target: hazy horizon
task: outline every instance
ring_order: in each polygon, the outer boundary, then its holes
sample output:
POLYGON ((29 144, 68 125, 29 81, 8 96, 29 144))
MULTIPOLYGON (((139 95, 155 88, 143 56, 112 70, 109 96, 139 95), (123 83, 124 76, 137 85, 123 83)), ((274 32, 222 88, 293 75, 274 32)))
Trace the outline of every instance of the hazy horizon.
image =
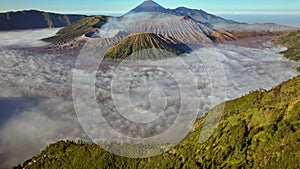
MULTIPOLYGON (((233 20, 239 22, 243 22, 251 24, 254 23, 273 23, 295 27, 300 28, 300 14, 288 14, 290 15, 282 14, 276 14, 278 15, 272 14, 219 14, 211 13, 208 11, 205 12, 221 17, 225 19, 233 20)), ((60 13, 63 14, 79 14, 91 16, 98 15, 104 15, 116 17, 122 16, 125 13, 60 13)), ((59 12, 52 11, 48 11, 36 9, 23 9, 26 10, 36 10, 48 12, 59 13, 59 12)), ((9 12, 17 12, 15 11, 6 11, 9 12)), ((2 13, 6 13, 1 11, 0 11, 2 13)))
MULTIPOLYGON (((168 60, 139 62, 146 66, 138 68, 129 64, 112 65, 107 68, 111 70, 99 70, 95 83, 97 87, 94 91, 101 99, 98 105, 103 113, 114 128, 128 134, 159 133, 171 125, 177 112, 178 94, 183 94, 187 104, 183 116, 190 120, 189 114, 199 98, 199 116, 205 114, 209 109, 225 100, 230 100, 244 95, 251 91, 259 89, 270 89, 274 86, 297 75, 296 68, 298 64, 283 57, 278 52, 286 49, 278 46, 271 46, 267 45, 256 49, 230 45, 220 45, 213 47, 201 48, 193 51, 197 54, 180 58, 180 62, 174 58, 169 58, 168 60), (168 103, 166 108, 167 113, 159 117, 163 123, 159 123, 152 129, 152 122, 147 126, 137 128, 125 120, 120 120, 117 115, 118 109, 126 117, 132 118, 141 117, 146 120, 152 120, 157 116, 157 112, 131 116, 132 105, 138 110, 147 110, 148 101, 159 109, 162 103, 168 103), (150 95, 146 97, 153 88, 167 94, 160 97, 151 97, 156 95, 150 95), (123 104, 127 99, 126 90, 129 81, 131 85, 130 93, 131 104, 123 104), (179 92, 177 81, 184 82, 181 89, 185 92, 179 92), (113 88, 114 94, 110 93, 113 88), (128 75, 137 74, 132 77, 128 75), (211 86, 215 87, 211 91, 211 86)), ((3 63, 0 68, 0 83, 1 87, 0 98, 0 109, 6 111, 0 115, 1 122, 0 131, 0 168, 7 168, 12 165, 16 165, 40 152, 46 145, 59 140, 89 140, 77 118, 81 117, 76 114, 71 94, 73 69, 75 62, 74 58, 59 52, 55 53, 37 52, 15 49, 26 47, 30 44, 32 47, 46 45, 38 39, 54 35, 58 29, 44 29, 42 30, 32 30, 5 32, 0 32, 2 39, 0 46, 0 62, 3 63)), ((114 135, 106 128, 105 123, 96 123, 92 115, 85 118, 88 123, 87 127, 92 127, 97 130, 90 130, 95 138, 105 141, 118 140, 120 135, 114 135)), ((80 80, 90 73, 84 69, 76 69, 80 80)), ((172 140, 178 136, 178 130, 171 129, 173 135, 169 134, 166 140, 172 140)), ((93 107, 84 106, 84 112, 94 112, 93 107)), ((87 83, 77 84, 82 87, 83 95, 86 95, 85 91, 87 83)), ((186 124, 187 120, 183 119, 179 124, 186 124)), ((89 100, 81 103, 88 104, 89 100)))
MULTIPOLYGON (((243 22, 251 24, 254 23, 273 23, 290 26, 296 27, 300 28, 300 13, 298 14, 285 14, 281 13, 277 14, 267 13, 233 13, 235 12, 227 13, 216 13, 209 11, 204 10, 204 11, 217 16, 221 17, 225 19, 232 20, 239 22, 243 22)), ((0 9, 0 13, 12 12, 33 10, 43 11, 47 12, 63 14, 75 14, 92 16, 97 15, 103 15, 117 17, 121 16, 127 12, 121 13, 115 13, 95 12, 97 13, 91 12, 84 13, 68 12, 64 13, 56 11, 49 11, 41 9, 28 8, 28 9, 9 11, 1 11, 0 9)))
MULTIPOLYGON (((194 9, 200 9, 205 11, 214 15, 220 16, 226 19, 229 19, 241 22, 252 23, 274 23, 287 25, 291 26, 300 27, 300 1, 296 0, 275 0, 271 3, 267 1, 254 0, 252 1, 241 1, 235 0, 221 1, 217 3, 207 0, 193 0, 185 1, 175 0, 171 1, 167 0, 156 0, 154 1, 165 8, 174 9, 180 7, 184 7, 194 9)), ((32 10, 36 10, 56 13, 69 14, 99 15, 120 16, 134 8, 143 2, 145 0, 135 0, 127 2, 119 0, 110 1, 92 0, 85 1, 85 2, 77 0, 69 1, 61 1, 57 0, 47 1, 29 0, 24 3, 20 0, 1 1, 0 12, 3 13, 13 11, 32 10)))
MULTIPOLYGON (((246 14, 244 13, 261 14, 300 14, 299 5, 300 7, 300 1, 296 0, 275 0, 270 3, 269 1, 254 0, 252 1, 242 1, 234 0, 220 1, 219 0, 217 4, 215 1, 207 0, 191 0, 187 1, 175 0, 171 1, 167 0, 155 0, 155 2, 166 8, 173 9, 182 6, 189 8, 198 9, 202 9, 208 11, 212 13, 227 14, 239 13, 246 14)), ((96 0, 80 1, 79 0, 65 1, 54 0, 50 1, 29 0, 25 3, 21 0, 12 0, 8 1, 1 1, 0 11, 11 11, 34 8, 35 9, 42 9, 48 11, 53 11, 65 13, 98 13, 99 10, 102 13, 124 13, 128 11, 143 2, 145 0, 134 0, 125 2, 121 0, 107 1, 96 0)))

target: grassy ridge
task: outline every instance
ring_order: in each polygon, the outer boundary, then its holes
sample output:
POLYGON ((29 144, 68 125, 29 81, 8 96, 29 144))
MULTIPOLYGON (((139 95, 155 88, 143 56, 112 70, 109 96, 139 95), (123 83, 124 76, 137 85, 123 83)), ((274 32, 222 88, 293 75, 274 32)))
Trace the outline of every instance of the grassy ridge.
POLYGON ((117 44, 109 49, 108 50, 105 56, 106 59, 121 60, 125 59, 128 57, 133 60, 147 59, 151 59, 151 60, 171 57, 173 56, 177 56, 185 52, 185 51, 181 49, 174 44, 170 42, 168 42, 157 35, 152 33, 137 33, 139 34, 134 34, 127 37, 117 44))
POLYGON ((194 152, 194 159, 202 168, 216 168, 217 166, 225 168, 299 168, 300 150, 300 114, 300 76, 293 79, 280 85, 269 91, 256 91, 238 99, 226 102, 223 116, 214 133, 207 142, 201 145, 197 144, 201 127, 204 123, 204 119, 200 119, 195 123, 200 127, 178 146, 177 151, 183 154, 188 150, 194 152), (196 143, 194 145, 190 143, 196 143))
MULTIPOLYGON (((39 155, 27 161, 22 165, 28 168, 133 168, 300 168, 300 95, 300 75, 276 87, 269 91, 256 91, 238 99, 226 102, 223 115, 212 135, 207 141, 202 144, 199 143, 199 136, 202 128, 208 116, 196 120, 195 125, 195 130, 186 137, 183 141, 168 152, 155 157, 139 159, 134 159, 117 156, 106 151, 96 145, 82 142, 77 143, 73 142, 58 142, 49 146, 39 155)), ((218 105, 217 107, 211 111, 218 111, 218 105)), ((16 169, 21 167, 20 164, 16 169)))
POLYGON ((281 52, 285 57, 290 59, 292 60, 299 61, 300 59, 300 30, 295 31, 291 32, 290 32, 276 38, 272 41, 276 44, 281 45, 287 46, 285 47, 289 48, 285 51, 281 52))
POLYGON ((78 37, 96 28, 100 28, 103 24, 105 24, 110 17, 106 16, 96 16, 92 17, 88 17, 84 18, 79 21, 59 30, 56 36, 51 37, 43 39, 44 41, 49 42, 54 42, 67 41, 73 38, 78 37))

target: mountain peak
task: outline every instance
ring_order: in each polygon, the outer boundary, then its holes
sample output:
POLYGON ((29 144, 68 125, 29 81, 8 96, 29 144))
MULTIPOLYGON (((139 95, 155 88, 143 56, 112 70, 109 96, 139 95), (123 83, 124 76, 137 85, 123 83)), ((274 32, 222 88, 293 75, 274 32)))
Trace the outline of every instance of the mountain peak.
POLYGON ((157 7, 164 8, 162 6, 155 2, 151 0, 146 0, 141 4, 138 6, 143 7, 157 7))
POLYGON ((144 2, 139 5, 135 8, 128 12, 126 15, 129 14, 144 12, 162 12, 164 13, 168 10, 157 3, 151 0, 145 0, 144 2))

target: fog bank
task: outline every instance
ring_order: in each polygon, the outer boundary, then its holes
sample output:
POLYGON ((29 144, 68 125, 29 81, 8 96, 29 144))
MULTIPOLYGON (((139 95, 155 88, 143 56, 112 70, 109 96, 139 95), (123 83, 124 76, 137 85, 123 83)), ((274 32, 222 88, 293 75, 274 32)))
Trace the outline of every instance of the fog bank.
MULTIPOLYGON (((131 137, 144 137, 153 136, 161 133, 172 126, 178 113, 178 107, 179 101, 187 102, 185 111, 186 119, 190 121, 188 105, 200 100, 198 117, 203 115, 207 111, 220 102, 239 97, 259 88, 268 89, 297 75, 296 68, 297 64, 284 58, 278 54, 283 48, 267 45, 260 49, 223 45, 197 49, 192 55, 179 58, 186 66, 179 65, 176 57, 160 61, 146 61, 141 64, 133 63, 126 63, 118 65, 110 65, 105 69, 101 69, 97 72, 92 72, 85 70, 76 70, 84 76, 90 73, 96 73, 97 79, 95 84, 98 103, 105 121, 116 131, 131 137), (160 119, 154 123, 140 126, 134 125, 127 120, 121 120, 121 116, 116 112, 120 112, 122 116, 133 121, 148 123, 160 119), (184 90, 180 90, 178 82, 184 82, 184 90), (211 83, 212 79, 227 83, 211 83), (179 95, 184 94, 183 100, 179 100, 179 95), (218 72, 213 70, 221 70, 220 65, 224 71, 218 72), (163 108, 165 113, 160 113, 163 108), (219 91, 224 94, 219 95, 219 91)), ((48 144, 63 139, 77 140, 79 139, 90 140, 83 130, 77 118, 72 100, 72 77, 74 61, 67 59, 59 54, 37 54, 20 50, 8 48, 6 42, 1 40, 0 47, 0 102, 1 118, 0 133, 0 168, 17 164, 35 155, 48 144)), ((32 38, 29 44, 40 45, 36 40, 43 36, 37 34, 53 34, 54 29, 39 31, 0 32, 1 37, 5 37, 10 46, 27 46, 30 41, 21 41, 16 37, 25 35, 32 38)), ((111 135, 101 124, 95 124, 95 119, 87 116, 85 120, 94 130, 89 132, 98 140, 104 140, 108 141, 121 139, 115 135, 111 135)), ((172 135, 160 141, 165 142, 176 137, 178 131, 171 130, 172 135)), ((93 107, 86 107, 85 111, 90 112, 94 111, 93 107)))

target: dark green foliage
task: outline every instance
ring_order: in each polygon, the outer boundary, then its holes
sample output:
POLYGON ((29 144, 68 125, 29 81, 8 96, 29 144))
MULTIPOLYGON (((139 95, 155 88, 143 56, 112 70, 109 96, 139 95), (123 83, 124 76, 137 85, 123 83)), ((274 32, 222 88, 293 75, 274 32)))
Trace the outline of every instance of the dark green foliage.
MULTIPOLYGON (((300 59, 300 30, 295 31, 291 32, 290 32, 276 38, 272 41, 276 44, 283 45, 287 47, 289 48, 285 51, 281 52, 286 57, 292 60, 299 61, 300 59)), ((298 72, 299 70, 300 68, 298 68, 298 72)))
MULTIPOLYGON (((199 145, 195 145, 199 155, 196 158, 203 168, 208 168, 215 166, 220 166, 228 168, 299 168, 300 146, 299 140, 300 136, 299 122, 300 118, 300 96, 300 77, 297 77, 276 87, 269 92, 259 91, 253 92, 248 95, 232 101, 226 102, 222 118, 212 137, 206 143, 199 145)), ((186 145, 181 147, 183 152, 190 142, 196 142, 198 138, 198 134, 196 134, 192 137, 188 137, 185 141, 186 145)), ((203 123, 204 119, 200 119, 196 123, 203 123)), ((200 133, 200 127, 197 132, 200 133)))
POLYGON ((174 44, 163 39, 157 35, 152 33, 140 33, 136 34, 130 35, 129 36, 108 50, 105 56, 106 59, 121 60, 127 59, 136 60, 148 59, 153 60, 172 57, 177 56, 185 52, 185 51, 175 44, 174 44))
MULTIPOLYGON (((67 142, 61 141, 49 146, 37 156, 27 161, 22 165, 28 168, 108 168, 283 168, 300 168, 300 76, 283 83, 269 91, 255 91, 245 96, 225 103, 223 115, 212 135, 207 141, 202 144, 199 143, 199 137, 202 128, 208 116, 202 118, 195 121, 194 126, 195 130, 188 135, 184 140, 169 151, 158 156, 149 158, 135 159, 127 158, 114 155, 108 152, 96 145, 82 142, 77 143, 68 141, 67 142)), ((211 111, 216 111, 223 110, 218 106, 211 111)), ((112 142, 112 146, 118 144, 112 142)))
POLYGON ((72 169, 81 169, 86 168, 90 169, 97 168, 162 168, 170 168, 179 167, 181 163, 175 156, 166 153, 155 157, 149 158, 140 159, 134 158, 132 159, 115 155, 108 152, 103 149, 96 144, 84 143, 81 142, 77 143, 69 141, 61 141, 50 145, 36 157, 34 157, 23 164, 26 168, 39 169, 43 168, 52 169, 64 168, 65 169, 69 168, 72 169), (161 161, 158 164, 157 161, 161 161))
POLYGON ((67 41, 74 38, 78 37, 88 32, 93 30, 93 29, 101 27, 104 23, 105 24, 110 17, 106 16, 96 16, 92 17, 87 17, 80 20, 79 21, 59 30, 56 36, 51 37, 43 39, 44 41, 49 42, 56 42, 67 41))

